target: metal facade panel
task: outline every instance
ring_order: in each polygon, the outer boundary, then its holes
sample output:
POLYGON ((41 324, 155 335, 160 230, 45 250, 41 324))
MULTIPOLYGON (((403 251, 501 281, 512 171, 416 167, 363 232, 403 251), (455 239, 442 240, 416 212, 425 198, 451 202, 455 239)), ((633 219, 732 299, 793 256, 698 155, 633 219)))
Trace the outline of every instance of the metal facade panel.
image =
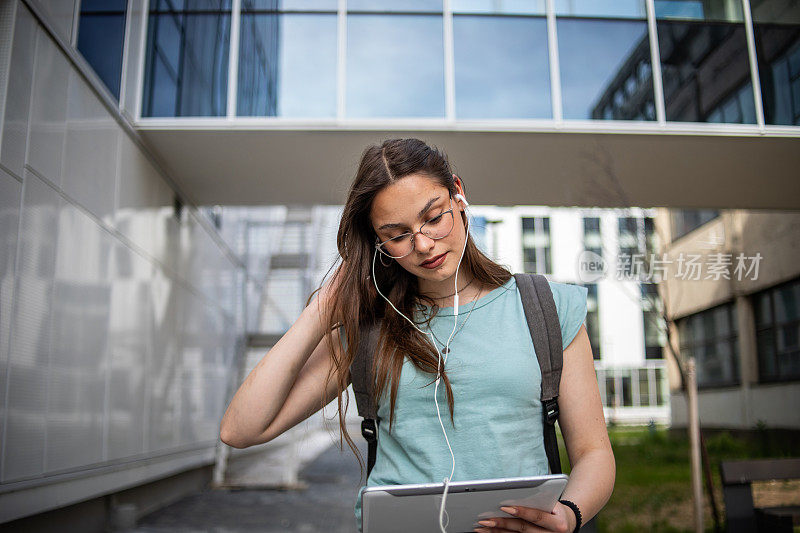
MULTIPOLYGON (((6 379, 8 359, 11 314, 14 300, 15 278, 22 184, 14 177, 0 168, 0 449, 3 449, 2 443, 6 414, 6 379)), ((0 457, 0 465, 3 463, 0 457)))
POLYGON ((154 268, 152 263, 124 244, 117 241, 114 248, 111 272, 112 286, 109 340, 110 359, 109 364, 109 380, 107 444, 107 460, 113 460, 143 453, 145 449, 145 396, 146 364, 148 356, 153 351, 152 302, 151 282, 154 268))
POLYGON ((0 162, 20 178, 22 178, 27 138, 37 30, 37 26, 32 14, 21 2, 17 2, 17 12, 13 39, 11 60, 9 69, 6 101, 2 127, 2 145, 0 145, 0 162))
POLYGON ((52 308, 52 344, 48 386, 46 472, 53 472, 104 461, 104 421, 111 287, 109 272, 113 243, 112 236, 83 211, 72 203, 62 200, 59 217, 58 240, 52 308))
POLYGON ((24 187, 19 237, 20 241, 16 290, 11 322, 11 338, 8 367, 8 398, 5 441, 3 447, 3 482, 41 475, 44 471, 45 426, 47 395, 47 370, 50 358, 51 345, 52 295, 55 263, 59 198, 58 193, 31 172, 26 171, 24 187))
POLYGON ((61 187, 64 192, 86 208, 105 223, 112 226, 114 217, 118 154, 120 137, 124 134, 102 103, 77 70, 71 69, 69 73, 66 119, 66 136, 63 173, 61 187))
MULTIPOLYGON (((157 257, 156 242, 156 230, 157 210, 159 205, 159 181, 161 189, 166 187, 150 162, 132 140, 126 136, 121 136, 120 143, 118 189, 116 202, 117 208, 114 225, 123 235, 143 250, 151 257, 157 257)), ((168 197, 165 201, 170 205, 168 197)))
POLYGON ((154 350, 148 363, 147 380, 148 419, 148 453, 172 448, 176 442, 176 425, 179 414, 180 380, 178 369, 183 332, 182 324, 185 301, 185 289, 160 269, 155 269, 152 286, 154 318, 154 350))
POLYGON ((69 66, 63 54, 43 31, 38 32, 33 84, 27 164, 33 167, 37 172, 57 185, 60 186, 63 160, 63 150, 66 133, 66 109, 69 66))

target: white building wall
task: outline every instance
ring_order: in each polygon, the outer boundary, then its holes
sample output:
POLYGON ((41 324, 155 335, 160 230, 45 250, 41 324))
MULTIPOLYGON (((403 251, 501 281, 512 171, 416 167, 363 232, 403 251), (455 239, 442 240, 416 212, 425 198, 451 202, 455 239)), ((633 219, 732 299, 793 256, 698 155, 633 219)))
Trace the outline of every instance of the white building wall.
POLYGON ((606 379, 613 380, 619 390, 623 376, 630 378, 633 406, 612 405, 611 400, 605 410, 607 419, 625 423, 646 423, 651 420, 665 422, 669 421, 669 404, 656 405, 655 387, 660 387, 659 397, 664 399, 668 396, 666 383, 657 380, 656 375, 665 378, 664 361, 646 361, 645 356, 644 325, 641 301, 641 292, 638 282, 616 279, 616 258, 619 250, 618 235, 618 217, 623 216, 652 216, 648 210, 635 209, 627 210, 584 208, 551 208, 544 206, 516 206, 512 207, 476 206, 470 210, 473 215, 496 223, 487 223, 487 252, 498 262, 505 265, 513 272, 522 272, 522 217, 550 217, 550 227, 552 272, 546 275, 551 281, 582 284, 577 261, 584 248, 584 217, 600 217, 603 255, 608 268, 606 275, 597 281, 599 336, 601 360, 596 362, 600 380, 601 396, 606 399, 606 379), (651 393, 646 402, 639 399, 638 369, 649 369, 651 393))

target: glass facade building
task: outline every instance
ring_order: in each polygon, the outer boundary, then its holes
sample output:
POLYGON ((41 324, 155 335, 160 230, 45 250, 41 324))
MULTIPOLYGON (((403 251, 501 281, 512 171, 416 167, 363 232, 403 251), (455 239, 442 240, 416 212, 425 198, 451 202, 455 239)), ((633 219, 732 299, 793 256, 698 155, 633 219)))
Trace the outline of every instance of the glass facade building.
MULTIPOLYGON (((622 1, 566 0, 525 2, 476 0, 383 2, 316 0, 154 0, 149 7, 140 118, 173 117, 276 117, 303 119, 353 119, 398 118, 464 120, 552 120, 695 122, 739 124, 800 125, 800 7, 780 0, 741 2, 734 0, 630 0, 622 1)), ((97 10, 90 1, 82 7, 80 49, 117 96, 122 58, 119 52, 124 32, 124 6, 97 10)))

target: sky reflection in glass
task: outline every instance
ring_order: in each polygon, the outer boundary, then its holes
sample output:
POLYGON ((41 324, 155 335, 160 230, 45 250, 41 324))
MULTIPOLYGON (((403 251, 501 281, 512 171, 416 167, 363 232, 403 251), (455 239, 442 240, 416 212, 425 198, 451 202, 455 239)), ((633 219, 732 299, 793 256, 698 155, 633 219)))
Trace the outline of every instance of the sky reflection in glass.
POLYGON ((546 12, 546 4, 545 0, 451 0, 451 8, 454 13, 480 13, 511 14, 539 14, 544 15, 546 12))
POLYGON ((646 19, 646 8, 644 0, 556 0, 555 5, 555 9, 556 15, 566 15, 590 17, 637 18, 646 19))
POLYGON ((347 34, 347 69, 346 116, 351 117, 443 117, 445 112, 444 89, 443 25, 441 15, 362 15, 348 15, 347 34))
POLYGON ((454 32, 456 118, 552 118, 546 20, 542 17, 493 17, 460 15, 453 18, 454 32))
POLYGON ((336 115, 336 75, 337 19, 336 14, 260 14, 256 15, 243 13, 241 18, 237 111, 238 116, 332 117, 336 115))

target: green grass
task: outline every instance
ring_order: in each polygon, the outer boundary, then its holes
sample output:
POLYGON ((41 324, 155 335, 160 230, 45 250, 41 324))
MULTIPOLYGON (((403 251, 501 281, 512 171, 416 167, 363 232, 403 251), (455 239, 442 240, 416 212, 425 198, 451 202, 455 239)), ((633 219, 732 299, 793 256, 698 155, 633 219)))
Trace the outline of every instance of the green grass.
MULTIPOLYGON (((608 428, 617 465, 615 488, 611 498, 596 520, 598 532, 635 532, 644 531, 667 532, 694 531, 690 473, 689 441, 686 434, 669 433, 664 429, 643 427, 631 428, 608 428)), ((717 508, 724 526, 724 510, 718 466, 720 460, 789 456, 792 451, 773 440, 757 439, 738 439, 727 433, 719 433, 705 438, 714 484, 717 508)), ((705 493, 705 529, 713 532, 713 523, 708 495, 705 493)), ((562 448, 562 461, 565 473, 569 471, 565 452, 562 448)))

